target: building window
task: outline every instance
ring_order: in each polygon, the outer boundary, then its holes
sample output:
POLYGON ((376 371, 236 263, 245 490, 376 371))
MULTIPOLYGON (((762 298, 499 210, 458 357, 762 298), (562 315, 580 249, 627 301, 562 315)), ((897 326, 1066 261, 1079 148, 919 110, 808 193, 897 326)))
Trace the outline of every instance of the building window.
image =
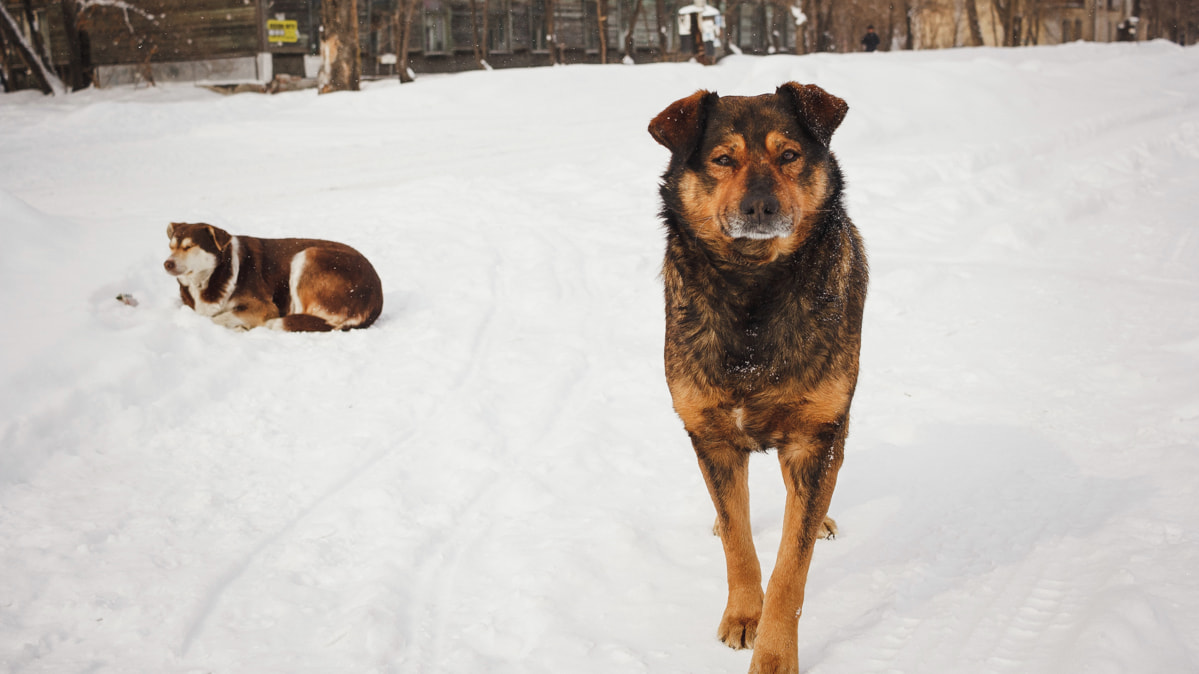
POLYGON ((512 18, 509 3, 505 0, 493 1, 488 20, 488 50, 492 52, 505 53, 511 51, 511 30, 512 18))
POLYGON ((737 44, 744 49, 757 53, 766 52, 768 43, 766 7, 763 3, 749 3, 743 2, 738 5, 737 36, 737 44))
POLYGON ((549 49, 546 31, 546 0, 533 0, 529 9, 529 17, 531 48, 535 51, 545 51, 549 49))
MULTIPOLYGON (((46 18, 46 9, 34 9, 33 15, 38 35, 44 48, 44 53, 40 55, 48 59, 53 52, 51 42, 51 33, 49 24, 46 18)), ((34 27, 29 25, 23 12, 16 14, 23 36, 32 49, 34 46, 32 31, 34 27)))
POLYGON ((423 16, 424 49, 426 53, 446 53, 450 51, 451 47, 449 35, 450 18, 449 14, 450 10, 448 3, 444 5, 436 0, 426 0, 423 16))

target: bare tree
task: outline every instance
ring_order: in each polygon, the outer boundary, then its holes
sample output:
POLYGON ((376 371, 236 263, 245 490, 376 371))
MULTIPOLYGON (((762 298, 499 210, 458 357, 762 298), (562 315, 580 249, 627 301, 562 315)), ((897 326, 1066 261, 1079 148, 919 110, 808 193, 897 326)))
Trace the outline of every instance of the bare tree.
POLYGON ((546 40, 546 46, 549 53, 550 65, 555 65, 561 62, 557 49, 556 22, 556 6, 553 0, 545 0, 545 10, 544 25, 546 40))
POLYGON ((482 49, 482 41, 480 37, 480 32, 478 18, 478 13, 477 0, 470 0, 470 9, 471 15, 470 20, 473 38, 474 59, 481 69, 485 67, 485 61, 482 49))
POLYGON ((422 0, 398 0, 398 5, 395 17, 395 27, 394 31, 397 36, 398 47, 397 66, 399 82, 404 83, 410 83, 414 80, 409 63, 409 52, 413 27, 412 23, 418 4, 422 0))
POLYGON ((601 64, 607 64, 607 0, 595 0, 597 21, 599 34, 600 52, 600 60, 601 64))
POLYGON ((1002 31, 1002 41, 998 43, 1002 46, 1016 46, 1019 41, 1018 36, 1014 34, 1014 22, 1016 14, 1016 5, 1019 0, 992 0, 992 4, 995 14, 998 18, 999 29, 1002 31))
POLYGON ((483 0, 482 25, 482 35, 481 50, 483 58, 482 66, 485 68, 490 68, 489 62, 490 58, 490 0, 483 0))
MULTIPOLYGON (((7 41, 5 37, 7 31, 0 26, 0 91, 9 92, 13 90, 11 70, 9 65, 7 41)), ((0 21, 5 21, 1 17, 0 21)))
POLYGON ((60 5, 63 18, 63 24, 68 54, 68 67, 67 78, 72 91, 77 91, 87 87, 90 81, 90 74, 84 62, 85 56, 81 37, 78 27, 78 6, 76 0, 60 0, 60 5))
POLYGON ((357 0, 323 0, 321 4, 321 16, 323 27, 321 46, 322 65, 318 78, 318 92, 324 94, 339 91, 358 91, 360 87, 361 69, 359 50, 359 42, 357 0))
POLYGON ((976 47, 984 45, 977 5, 977 0, 964 0, 967 14, 967 21, 970 33, 971 45, 976 47))
POLYGON ((664 59, 669 49, 670 24, 675 18, 668 15, 667 8, 667 3, 663 0, 656 0, 654 3, 656 11, 658 47, 658 59, 664 59))
POLYGON ((636 24, 642 10, 643 4, 643 0, 636 0, 628 23, 627 32, 625 36, 623 48, 624 48, 624 54, 627 59, 633 59, 635 47, 635 34, 636 24))
MULTIPOLYGON (((31 33, 36 37, 31 45, 24 37, 17 22, 4 5, 0 1, 0 30, 3 34, 4 40, 13 46, 22 60, 24 60, 40 89, 46 94, 60 94, 66 92, 66 87, 54 72, 52 68, 43 55, 44 51, 38 47, 41 43, 34 22, 30 22, 31 33)), ((30 7, 26 5, 26 12, 30 7)))

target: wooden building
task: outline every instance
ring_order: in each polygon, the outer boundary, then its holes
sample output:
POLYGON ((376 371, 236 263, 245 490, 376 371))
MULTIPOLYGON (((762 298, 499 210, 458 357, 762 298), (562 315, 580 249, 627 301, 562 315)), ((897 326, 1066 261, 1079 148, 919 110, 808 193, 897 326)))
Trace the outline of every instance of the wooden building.
MULTIPOLYGON (((29 39, 37 35, 39 46, 63 74, 73 58, 65 7, 87 7, 78 12, 76 50, 91 80, 100 86, 153 81, 265 81, 280 73, 313 78, 319 66, 320 0, 124 0, 125 8, 73 0, 1 0, 29 39)), ((567 63, 684 60, 692 56, 690 39, 680 39, 678 11, 695 0, 358 0, 360 51, 364 78, 396 76, 400 38, 399 14, 407 2, 416 2, 408 47, 410 67, 416 74, 480 69, 480 59, 495 69, 567 63)), ((730 50, 765 54, 793 50, 795 41, 793 20, 785 5, 766 0, 723 0, 718 7, 730 19, 715 56, 730 52, 729 39, 737 43, 730 50)), ((9 81, 25 83, 27 67, 10 47, 2 51, 9 81)))
MULTIPOLYGON (((77 0, 0 0, 26 37, 66 76, 75 60, 91 81, 101 86, 144 81, 266 81, 279 74, 313 78, 319 68, 320 0, 125 0, 114 5, 77 0), (72 32, 68 9, 77 11, 72 32)), ((401 11, 415 1, 408 45, 409 66, 416 74, 480 69, 481 60, 496 68, 572 63, 683 60, 691 57, 690 38, 680 37, 679 11, 697 0, 358 0, 360 53, 364 78, 396 76, 401 11)), ((812 15, 798 31, 796 0, 708 0, 721 12, 716 57, 729 53, 803 53, 817 48, 853 52, 866 23, 881 24, 885 50, 904 43, 903 16, 909 17, 910 48, 942 48, 969 44, 962 0, 910 0, 910 12, 895 12, 899 4, 882 0, 843 4, 835 0, 801 0, 812 15)), ((1080 39, 1103 41, 1118 39, 1131 14, 1141 10, 1146 19, 1133 38, 1176 37, 1158 26, 1184 26, 1176 32, 1185 45, 1196 40, 1196 0, 1005 0, 1019 24, 1017 44, 1053 44, 1080 39), (1167 16, 1164 8, 1187 6, 1167 16)), ((28 68, 10 43, 0 50, 0 69, 8 89, 29 86, 28 68)), ((984 44, 1005 44, 996 1, 976 0, 984 44)))
MULTIPOLYGON (((19 29, 64 74, 76 49, 93 82, 101 86, 142 81, 203 80, 267 80, 278 73, 312 77, 319 66, 320 0, 125 0, 126 7, 85 3, 77 0, 0 0, 19 24, 19 29), (75 18, 77 36, 72 46, 65 8, 85 6, 75 18)), ((653 60, 673 57, 680 49, 674 11, 688 0, 358 0, 362 71, 365 78, 395 76, 400 27, 398 20, 402 2, 418 2, 411 26, 409 65, 416 72, 446 72, 480 68, 479 55, 493 68, 550 65, 552 50, 557 63, 620 61, 625 55, 626 36, 632 31, 632 59, 653 60), (601 13, 606 30, 601 38, 601 13)), ((10 44, 0 52, 9 83, 24 84, 27 67, 10 44)))

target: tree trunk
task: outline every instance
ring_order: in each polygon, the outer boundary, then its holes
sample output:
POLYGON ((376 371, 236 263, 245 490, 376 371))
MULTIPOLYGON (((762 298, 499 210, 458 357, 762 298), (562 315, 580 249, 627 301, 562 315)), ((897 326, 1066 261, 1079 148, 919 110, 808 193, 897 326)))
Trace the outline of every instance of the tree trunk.
POLYGON ((820 22, 821 34, 818 43, 820 47, 819 51, 826 52, 835 50, 835 44, 833 36, 834 25, 834 0, 828 0, 827 7, 824 12, 820 22))
MULTIPOLYGON (((15 48, 19 56, 25 61, 41 91, 46 94, 52 94, 65 93, 66 89, 62 82, 52 70, 44 61, 38 49, 25 40, 15 20, 4 5, 0 1, 0 29, 4 34, 5 40, 15 48)), ((35 36, 37 31, 31 31, 35 36)), ((40 39, 34 43, 40 44, 40 39)))
POLYGON ((906 36, 905 37, 904 49, 911 51, 915 49, 915 38, 912 19, 914 10, 910 0, 904 0, 903 6, 906 36))
POLYGON ((549 53, 550 65, 557 65, 560 61, 557 49, 557 41, 555 19, 555 6, 553 0, 545 0, 545 23, 546 43, 549 53))
POLYGON ((971 42, 972 46, 978 47, 984 44, 979 18, 977 4, 977 0, 964 0, 966 6, 971 42))
POLYGON ((42 40, 41 31, 33 11, 31 2, 27 1, 23 3, 24 15, 28 26, 33 50, 37 55, 48 67, 52 67, 52 63, 48 62, 49 55, 42 40))
POLYGON ((666 8, 666 3, 662 0, 657 0, 655 2, 658 49, 658 60, 665 60, 669 47, 669 22, 675 19, 667 15, 666 8))
POLYGON ((888 4, 887 22, 888 21, 885 40, 880 38, 880 49, 886 51, 890 51, 895 41, 895 5, 893 2, 888 4))
POLYGON ((0 91, 7 93, 14 90, 11 78, 11 69, 9 63, 7 41, 6 36, 8 32, 4 23, 4 19, 0 16, 0 91))
POLYGON ((1006 28, 1002 25, 1005 12, 1004 8, 1000 0, 992 0, 991 5, 991 22, 994 40, 996 46, 1006 46, 1006 32, 1001 34, 999 31, 1006 28))
POLYGON ((1019 37, 1016 33, 1014 24, 1018 0, 1007 0, 1005 3, 1000 0, 992 0, 992 2, 1002 30, 1002 39, 1001 46, 1018 46, 1019 37))
POLYGON ((476 62, 480 69, 484 68, 484 63, 479 28, 477 0, 470 0, 471 24, 473 39, 473 51, 476 62))
POLYGON ((409 51, 412 29, 412 22, 419 0, 401 0, 397 9, 397 33, 400 37, 399 42, 397 62, 398 78, 401 83, 409 83, 414 81, 409 64, 409 51))
POLYGON ((357 0, 321 0, 321 14, 323 29, 321 44, 322 65, 318 79, 319 94, 323 94, 341 91, 358 91, 360 87, 361 69, 359 47, 357 0))
POLYGON ((84 47, 78 28, 78 7, 75 0, 60 0, 61 11, 63 16, 63 24, 68 51, 68 80, 72 90, 76 91, 86 88, 90 82, 90 73, 86 72, 85 60, 83 52, 84 47))
POLYGON ((482 18, 482 35, 481 50, 483 58, 484 67, 487 67, 487 63, 490 58, 490 0, 484 0, 482 18))
POLYGON ((1018 0, 1008 0, 1007 5, 1007 14, 1004 21, 1005 34, 1006 38, 1005 42, 1007 46, 1019 46, 1019 26, 1017 25, 1016 14, 1018 0))
MULTIPOLYGON (((806 14, 804 23, 795 25, 795 46, 796 54, 800 55, 808 53, 806 41, 806 32, 805 28, 807 23, 806 14)), ((798 8, 802 13, 802 7, 797 0, 792 7, 798 8)), ((791 15, 791 21, 795 20, 794 15, 791 15)))
POLYGON ((636 0, 628 26, 628 31, 625 37, 624 46, 624 52, 626 58, 633 59, 635 47, 634 33, 637 21, 643 5, 643 0, 636 0))
POLYGON ((607 17, 606 8, 607 0, 596 0, 597 25, 598 25, 600 48, 600 58, 601 64, 607 64, 607 34, 606 25, 607 17))
POLYGON ((1027 24, 1027 29, 1026 38, 1023 43, 1036 47, 1039 43, 1041 20, 1041 4, 1040 0, 1030 0, 1028 9, 1031 15, 1031 19, 1027 24))

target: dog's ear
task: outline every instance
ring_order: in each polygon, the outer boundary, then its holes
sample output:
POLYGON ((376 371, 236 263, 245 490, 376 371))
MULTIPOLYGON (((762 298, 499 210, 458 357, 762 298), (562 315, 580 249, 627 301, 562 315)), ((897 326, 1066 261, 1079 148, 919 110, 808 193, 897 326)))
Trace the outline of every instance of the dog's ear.
POLYGON ((832 95, 815 85, 802 85, 795 82, 789 82, 779 86, 775 94, 789 101, 799 119, 826 148, 829 144, 833 133, 842 122, 848 110, 848 105, 844 100, 832 95))
POLYGON ((226 247, 228 246, 232 238, 230 234, 224 230, 207 224, 206 226, 210 233, 217 248, 218 252, 223 252, 226 247))
POLYGON ((649 132, 657 142, 669 149, 674 155, 688 156, 695 150, 703 134, 707 121, 708 108, 719 98, 717 94, 702 89, 689 96, 674 102, 654 118, 649 125, 649 132))
POLYGON ((168 239, 174 239, 174 228, 176 223, 168 223, 167 234, 168 239))

